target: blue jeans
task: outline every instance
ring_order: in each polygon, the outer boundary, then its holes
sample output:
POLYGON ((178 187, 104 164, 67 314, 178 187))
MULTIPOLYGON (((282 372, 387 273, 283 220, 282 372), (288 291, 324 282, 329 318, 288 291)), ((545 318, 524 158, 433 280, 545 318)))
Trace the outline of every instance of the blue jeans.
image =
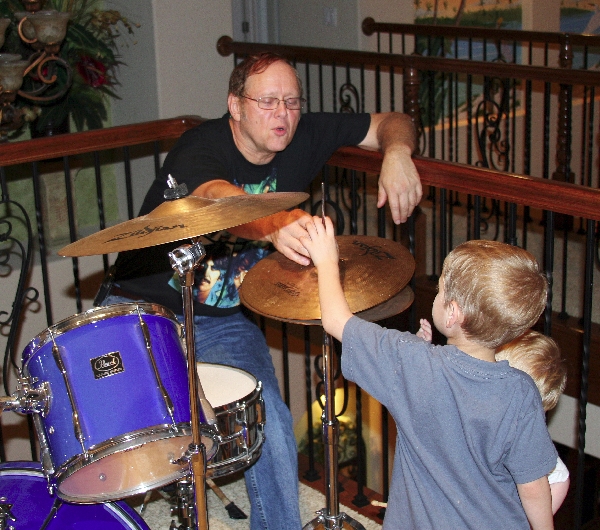
MULTIPOLYGON (((297 448, 293 431, 293 423, 290 411, 282 400, 269 349, 261 330, 241 313, 225 317, 194 316, 195 352, 197 361, 234 366, 251 374, 262 383, 262 394, 266 410, 265 433, 261 456, 245 473, 245 480, 251 505, 250 530, 292 530, 301 528, 299 508, 297 448)), ((102 305, 132 302, 122 297, 108 296, 102 305)))

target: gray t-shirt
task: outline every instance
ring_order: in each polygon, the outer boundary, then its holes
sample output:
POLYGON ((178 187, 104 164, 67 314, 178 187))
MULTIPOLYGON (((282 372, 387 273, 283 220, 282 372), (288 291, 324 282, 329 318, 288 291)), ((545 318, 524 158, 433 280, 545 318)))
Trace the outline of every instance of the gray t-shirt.
POLYGON ((509 366, 507 361, 492 363, 473 358, 453 346, 434 346, 412 334, 386 329, 353 316, 343 330, 342 373, 388 408, 396 423, 398 431, 389 499, 383 528, 454 530, 530 529, 515 484, 530 482, 548 474, 556 466, 557 454, 548 432, 539 393, 532 379, 526 374, 509 366))

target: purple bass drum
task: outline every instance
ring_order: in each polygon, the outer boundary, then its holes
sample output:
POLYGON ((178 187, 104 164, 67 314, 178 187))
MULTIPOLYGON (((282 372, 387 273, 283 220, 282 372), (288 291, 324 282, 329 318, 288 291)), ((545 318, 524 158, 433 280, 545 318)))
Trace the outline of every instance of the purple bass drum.
POLYGON ((14 519, 7 518, 6 522, 9 527, 18 530, 75 530, 79 529, 92 530, 149 530, 149 528, 140 516, 124 502, 109 503, 92 505, 70 504, 55 496, 49 494, 46 480, 40 464, 33 462, 9 462, 0 464, 0 496, 4 505, 10 508, 10 514, 14 519))

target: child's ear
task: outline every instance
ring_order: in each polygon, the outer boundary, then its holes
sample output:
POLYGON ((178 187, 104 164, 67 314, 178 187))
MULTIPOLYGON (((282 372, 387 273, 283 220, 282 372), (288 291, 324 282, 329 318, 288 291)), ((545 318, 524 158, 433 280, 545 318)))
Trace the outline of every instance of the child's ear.
POLYGON ((446 327, 451 328, 456 324, 461 325, 464 319, 464 316, 460 307, 453 299, 446 307, 446 327))

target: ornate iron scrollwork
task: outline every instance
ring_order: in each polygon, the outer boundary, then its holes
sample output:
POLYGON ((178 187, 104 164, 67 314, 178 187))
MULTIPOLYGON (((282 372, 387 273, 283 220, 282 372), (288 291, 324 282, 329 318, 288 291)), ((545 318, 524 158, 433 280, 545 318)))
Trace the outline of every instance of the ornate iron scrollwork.
MULTIPOLYGON (((11 365, 20 375, 20 367, 15 357, 15 349, 21 315, 26 304, 37 301, 40 293, 34 288, 25 286, 30 269, 33 252, 33 236, 29 216, 22 205, 8 198, 6 182, 2 180, 2 197, 0 201, 0 276, 6 278, 15 270, 19 270, 14 297, 5 295, 1 299, 6 306, 0 308, 0 326, 8 329, 3 364, 3 380, 5 395, 11 394, 8 387, 9 373, 11 365), (13 220, 24 224, 26 228, 26 241, 22 241, 13 234, 13 220), (20 262, 19 266, 13 266, 12 263, 20 262)), ((0 435, 0 454, 4 461, 4 449, 2 437, 0 435)), ((18 404, 25 404, 26 400, 21 400, 18 404)))
POLYGON ((344 113, 358 113, 360 106, 360 102, 359 93, 357 89, 353 84, 349 83, 344 83, 340 88, 339 95, 340 105, 340 112, 344 113))

